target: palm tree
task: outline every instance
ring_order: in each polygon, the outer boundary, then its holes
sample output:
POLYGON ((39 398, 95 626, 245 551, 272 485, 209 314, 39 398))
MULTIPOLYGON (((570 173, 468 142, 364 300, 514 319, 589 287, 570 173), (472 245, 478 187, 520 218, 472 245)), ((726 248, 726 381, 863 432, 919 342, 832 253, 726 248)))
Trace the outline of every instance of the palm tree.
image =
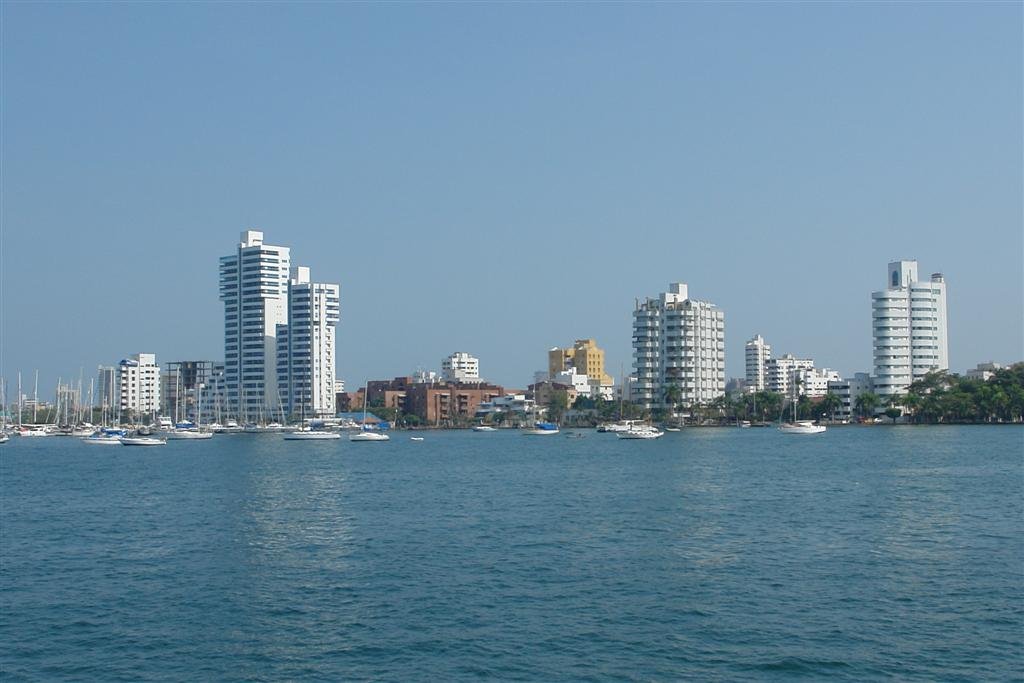
POLYGON ((674 412, 681 399, 682 395, 681 389, 678 385, 673 383, 667 386, 664 391, 663 397, 663 401, 667 408, 668 408, 674 412))
POLYGON ((834 392, 828 392, 819 404, 820 408, 826 413, 830 415, 830 418, 833 423, 835 422, 835 411, 842 406, 842 401, 834 392))
POLYGON ((866 392, 859 395, 855 402, 855 406, 858 412, 861 416, 866 417, 874 412, 880 403, 880 397, 872 392, 866 392))

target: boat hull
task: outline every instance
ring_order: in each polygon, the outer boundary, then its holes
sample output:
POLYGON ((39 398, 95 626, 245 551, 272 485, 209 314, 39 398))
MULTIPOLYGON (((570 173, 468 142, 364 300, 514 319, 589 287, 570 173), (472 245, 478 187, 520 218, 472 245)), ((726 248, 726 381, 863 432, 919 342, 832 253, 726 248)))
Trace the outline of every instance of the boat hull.
POLYGON ((349 435, 349 442, 372 442, 387 441, 391 438, 386 434, 367 432, 363 432, 361 433, 349 435))
POLYGON ((779 427, 779 431, 785 434, 801 435, 818 434, 825 432, 827 428, 823 425, 798 425, 783 425, 779 427))
POLYGON ((121 445, 121 441, 120 437, 114 437, 110 438, 104 437, 87 437, 80 439, 82 443, 90 445, 121 445))
POLYGON ((331 432, 294 432, 284 434, 283 439, 291 441, 310 441, 337 440, 341 439, 340 434, 331 432))
POLYGON ((171 440, 203 440, 213 438, 213 432, 202 432, 182 431, 180 432, 169 432, 164 434, 164 438, 171 440))

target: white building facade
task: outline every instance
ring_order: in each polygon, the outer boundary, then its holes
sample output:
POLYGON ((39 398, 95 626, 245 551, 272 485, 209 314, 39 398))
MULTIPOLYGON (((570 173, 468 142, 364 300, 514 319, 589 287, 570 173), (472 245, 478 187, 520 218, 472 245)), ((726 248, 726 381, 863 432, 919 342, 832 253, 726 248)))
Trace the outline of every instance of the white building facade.
POLYGON ((725 394, 725 346, 724 313, 711 302, 689 299, 687 284, 673 282, 667 291, 658 297, 636 302, 633 314, 633 348, 635 379, 631 384, 629 394, 631 401, 646 408, 666 407, 665 394, 669 387, 677 387, 682 405, 706 403, 725 394))
POLYGON ((836 411, 835 415, 837 419, 850 420, 856 411, 856 403, 859 396, 873 391, 873 384, 872 377, 867 373, 856 373, 853 377, 828 382, 828 390, 838 396, 842 405, 836 411))
POLYGON ((828 393, 830 383, 842 380, 840 372, 825 368, 820 369, 814 368, 796 370, 795 381, 799 396, 807 396, 811 398, 823 397, 828 393))
POLYGON ((886 402, 891 396, 903 394, 911 383, 931 371, 948 369, 946 286, 942 273, 935 273, 926 281, 918 281, 918 263, 912 260, 904 260, 889 263, 887 289, 872 293, 874 380, 875 392, 886 402))
POLYGON ((979 363, 975 368, 967 370, 965 374, 966 378, 986 382, 999 370, 1004 367, 998 363, 990 361, 989 362, 979 363))
POLYGON ((161 400, 160 381, 160 368, 157 364, 155 354, 140 353, 121 360, 117 367, 117 380, 119 396, 119 406, 122 413, 129 411, 136 415, 154 415, 159 412, 161 400))
POLYGON ((335 356, 336 326, 340 318, 340 288, 338 284, 311 283, 309 267, 292 268, 288 291, 288 323, 277 327, 277 381, 284 409, 289 415, 311 417, 329 417, 335 415, 335 356))
POLYGON ((444 380, 455 382, 480 382, 479 360, 475 357, 465 352, 455 352, 443 360, 441 367, 444 380))
POLYGON ((749 392, 765 391, 767 387, 767 376, 768 364, 771 359, 771 347, 759 334, 745 344, 745 390, 749 392))
POLYGON ((276 415, 280 402, 277 380, 277 328, 288 323, 287 307, 290 263, 290 248, 265 244, 262 231, 243 231, 235 254, 220 258, 220 298, 224 303, 224 381, 226 418, 235 416, 241 421, 254 421, 276 415))
POLYGON ((767 365, 766 380, 767 390, 791 398, 799 385, 797 380, 801 378, 800 374, 814 369, 814 360, 797 358, 791 354, 785 354, 776 358, 771 358, 767 365))

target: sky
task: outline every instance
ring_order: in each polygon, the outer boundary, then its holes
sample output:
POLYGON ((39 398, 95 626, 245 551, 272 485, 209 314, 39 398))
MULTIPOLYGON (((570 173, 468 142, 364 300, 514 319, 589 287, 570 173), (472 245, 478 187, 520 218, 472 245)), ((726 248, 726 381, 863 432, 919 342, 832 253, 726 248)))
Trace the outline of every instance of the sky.
POLYGON ((293 264, 310 265, 314 280, 341 283, 337 373, 349 385, 440 367, 442 357, 459 349, 480 357, 482 376, 510 387, 526 387, 552 347, 592 337, 606 350, 609 374, 628 372, 634 299, 658 295, 672 282, 687 282, 691 297, 712 301, 726 312, 727 376, 743 376, 743 343, 761 333, 778 353, 795 353, 847 374, 871 369, 870 292, 884 288, 888 261, 915 257, 922 273, 946 274, 951 370, 1024 359, 1024 143, 1022 139, 1022 5, 1018 3, 600 3, 3 3, 0 7, 2 218, 0 370, 9 383, 38 369, 44 389, 142 350, 167 360, 223 358, 223 312, 217 296, 217 258, 234 252, 241 230, 263 229, 268 243, 290 246, 293 264))

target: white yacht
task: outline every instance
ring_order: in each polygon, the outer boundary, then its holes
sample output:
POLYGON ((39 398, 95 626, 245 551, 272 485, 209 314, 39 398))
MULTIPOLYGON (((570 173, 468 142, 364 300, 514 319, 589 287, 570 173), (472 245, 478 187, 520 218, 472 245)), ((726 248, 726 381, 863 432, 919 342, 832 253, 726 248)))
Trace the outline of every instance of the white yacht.
POLYGON ((88 436, 81 439, 82 443, 90 445, 121 445, 121 439, 128 436, 126 431, 119 429, 101 429, 88 436))
POLYGON ((23 425, 17 432, 19 436, 26 437, 47 437, 52 435, 51 429, 45 425, 23 425))
POLYGON ((604 432, 613 433, 625 432, 631 429, 636 424, 636 420, 621 420, 614 423, 605 423, 598 426, 596 431, 604 433, 604 432))
POLYGON ((119 438, 120 444, 124 446, 155 446, 166 445, 167 440, 153 437, 136 436, 134 437, 123 437, 119 438))
POLYGON ((390 436, 382 432, 363 430, 359 432, 349 434, 349 441, 353 442, 386 441, 390 440, 390 436))
POLYGON ((389 435, 379 431, 369 431, 366 426, 367 418, 368 382, 364 388, 363 401, 363 415, 359 432, 349 434, 349 442, 367 442, 390 441, 389 435))
POLYGON ((806 421, 796 420, 797 414, 797 401, 795 392, 794 392, 792 404, 792 411, 793 421, 789 423, 780 424, 779 431, 785 434, 796 434, 800 435, 809 434, 818 434, 826 431, 826 426, 813 423, 812 421, 806 421))
POLYGON ((664 435, 664 432, 650 425, 633 425, 627 430, 618 432, 616 436, 620 439, 644 439, 646 440, 659 438, 664 435))
POLYGON ((533 429, 527 429, 522 432, 525 435, 547 436, 557 434, 560 432, 559 428, 556 424, 548 422, 536 422, 533 429))
POLYGON ((336 440, 340 439, 340 434, 336 432, 332 432, 319 430, 302 429, 291 432, 284 433, 283 440, 336 440))
POLYGON ((164 438, 172 440, 203 440, 213 438, 213 431, 202 431, 198 426, 191 422, 176 423, 173 428, 161 433, 164 438))
POLYGON ((473 431, 478 432, 492 432, 497 431, 495 427, 487 425, 477 425, 472 428, 473 431))
POLYGON ((811 421, 798 421, 791 423, 780 424, 779 431, 786 434, 818 434, 826 431, 826 426, 815 424, 811 421))

